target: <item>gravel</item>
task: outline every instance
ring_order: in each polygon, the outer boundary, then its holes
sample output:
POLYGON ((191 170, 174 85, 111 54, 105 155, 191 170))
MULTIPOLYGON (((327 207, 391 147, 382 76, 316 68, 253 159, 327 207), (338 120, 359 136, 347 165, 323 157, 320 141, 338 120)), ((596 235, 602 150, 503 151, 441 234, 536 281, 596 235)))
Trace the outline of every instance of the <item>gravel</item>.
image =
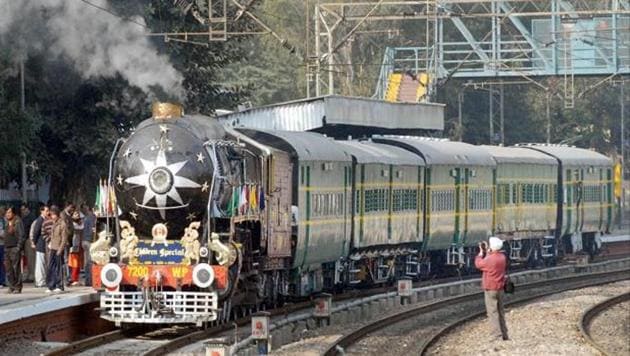
POLYGON ((38 342, 24 339, 19 341, 12 342, 0 345, 0 355, 40 355, 48 352, 58 347, 61 347, 67 345, 66 343, 52 342, 38 342))
MULTIPOLYGON (((512 355, 521 356, 542 355, 600 355, 583 341, 577 324, 584 310, 607 298, 630 290, 630 280, 606 285, 565 292, 542 298, 523 306, 506 311, 510 340, 499 342, 491 340, 489 336, 489 328, 486 318, 477 319, 458 328, 442 339, 428 353, 434 355, 512 355)), ((389 356, 417 354, 417 351, 432 327, 414 327, 410 321, 406 321, 372 334, 347 350, 347 355, 365 355, 384 354, 389 356)), ((320 355, 324 349, 343 334, 367 322, 366 320, 358 320, 350 324, 334 325, 320 329, 304 330, 301 340, 284 346, 270 354, 278 356, 301 356, 320 355)), ((625 329, 609 327, 621 323, 617 319, 603 318, 604 326, 594 325, 592 330, 608 326, 611 342, 623 343, 630 331, 627 322, 625 329)), ((425 319, 448 318, 447 313, 435 315, 425 315, 425 319)), ((484 308, 482 303, 472 303, 463 308, 484 308)), ((626 308, 626 313, 617 313, 618 319, 629 315, 626 308)), ((630 355, 627 350, 612 354, 630 355)), ((373 320, 385 314, 381 312, 374 316, 373 320)), ((426 320, 420 324, 426 325, 426 320)))
POLYGON ((597 316, 593 321, 590 328, 593 340, 605 349, 611 355, 630 355, 630 302, 625 302, 616 305, 597 316))
POLYGON ((276 350, 272 350, 271 355, 276 356, 290 356, 297 355, 302 356, 319 355, 331 344, 340 337, 345 334, 354 329, 386 315, 401 311, 418 305, 427 304, 427 302, 423 302, 415 305, 397 306, 392 310, 380 310, 374 311, 370 318, 363 320, 359 319, 349 323, 344 323, 334 324, 321 328, 308 328, 301 330, 301 340, 296 342, 285 345, 281 348, 276 350))
MULTIPOLYGON (((435 347, 429 350, 430 355, 514 355, 518 356, 543 355, 600 355, 597 351, 588 346, 581 337, 578 325, 582 313, 588 308, 608 298, 630 290, 630 281, 623 281, 606 285, 565 292, 542 298, 534 302, 518 308, 507 311, 506 318, 510 340, 493 342, 488 338, 489 326, 485 317, 465 324, 441 339, 435 347)), ((592 329, 611 330, 610 340, 621 343, 627 342, 628 328, 626 312, 626 329, 616 330, 613 326, 620 322, 614 318, 603 318, 592 329)))

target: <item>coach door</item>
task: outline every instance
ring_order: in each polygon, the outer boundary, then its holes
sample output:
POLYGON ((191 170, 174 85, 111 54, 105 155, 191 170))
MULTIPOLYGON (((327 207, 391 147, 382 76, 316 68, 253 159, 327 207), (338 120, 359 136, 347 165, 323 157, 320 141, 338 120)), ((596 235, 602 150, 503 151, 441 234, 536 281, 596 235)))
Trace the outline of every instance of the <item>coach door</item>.
POLYGON ((454 243, 457 247, 462 244, 465 237, 465 223, 467 206, 466 201, 467 191, 467 187, 464 180, 465 172, 465 168, 455 168, 450 172, 455 181, 455 201, 454 222, 455 226, 454 237, 454 243))
POLYGON ((291 254, 291 237, 292 213, 291 208, 292 196, 292 192, 288 182, 292 182, 293 166, 287 153, 275 151, 273 155, 268 157, 267 164, 268 182, 266 191, 259 195, 260 197, 257 203, 260 205, 266 205, 267 214, 263 229, 267 231, 268 256, 272 257, 289 257, 291 254), (265 193, 269 199, 265 201, 265 193))
POLYGON ((574 201, 575 221, 576 219, 575 228, 575 232, 581 232, 582 230, 584 219, 584 201, 583 197, 584 193, 583 185, 584 177, 584 169, 576 169, 574 172, 574 201))

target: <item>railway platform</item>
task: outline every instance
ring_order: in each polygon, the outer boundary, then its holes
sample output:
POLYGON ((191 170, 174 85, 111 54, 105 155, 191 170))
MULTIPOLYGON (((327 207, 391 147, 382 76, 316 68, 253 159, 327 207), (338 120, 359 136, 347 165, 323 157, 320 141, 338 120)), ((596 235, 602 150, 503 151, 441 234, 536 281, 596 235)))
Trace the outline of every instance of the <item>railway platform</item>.
POLYGON ((92 287, 68 287, 63 293, 46 293, 46 288, 35 288, 32 283, 25 283, 21 294, 9 294, 6 287, 0 289, 0 325, 37 315, 50 312, 69 307, 97 301, 97 294, 92 287))
POLYGON ((92 287, 67 287, 63 293, 46 293, 46 288, 37 288, 31 283, 25 283, 21 294, 9 294, 6 287, 0 289, 0 344, 5 344, 21 340, 46 341, 57 341, 66 342, 74 340, 77 336, 94 334, 110 327, 107 323, 99 318, 95 309, 98 305, 98 294, 92 287), (91 320, 87 324, 86 320, 91 320))

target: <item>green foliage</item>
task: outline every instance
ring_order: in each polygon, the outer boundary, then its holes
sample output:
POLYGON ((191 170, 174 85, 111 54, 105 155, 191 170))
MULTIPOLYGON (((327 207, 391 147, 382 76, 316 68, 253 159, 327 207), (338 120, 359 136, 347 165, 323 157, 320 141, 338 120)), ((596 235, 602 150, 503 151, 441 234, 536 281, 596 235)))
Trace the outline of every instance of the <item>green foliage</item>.
MULTIPOLYGON (((305 65, 303 61, 305 28, 304 26, 305 6, 304 2, 289 0, 264 1, 253 12, 265 22, 280 37, 286 40, 286 45, 270 34, 249 36, 239 43, 239 48, 243 56, 227 66, 219 73, 219 80, 222 85, 228 88, 242 87, 246 89, 249 94, 247 98, 253 105, 258 106, 297 99, 305 96, 305 65)), ((244 14, 242 21, 247 21, 248 17, 244 14)), ((254 27, 256 31, 261 31, 261 27, 254 27)))
MULTIPOLYGON (((244 94, 242 88, 236 85, 228 87, 217 84, 221 69, 241 57, 242 53, 237 40, 231 40, 227 42, 212 42, 207 46, 203 45, 205 40, 194 38, 190 40, 197 43, 186 43, 174 41, 160 44, 164 51, 169 54, 176 69, 184 76, 185 102, 185 110, 189 113, 202 113, 209 114, 218 108, 230 108, 235 106, 244 94)), ((147 3, 145 10, 145 19, 153 32, 207 31, 207 28, 203 27, 194 19, 183 17, 179 9, 173 6, 171 1, 152 0, 147 3)), ((249 23, 242 23, 242 29, 247 31, 249 23)))
MULTIPOLYGON (((117 138, 127 135, 136 124, 148 116, 151 101, 158 99, 174 99, 163 93, 151 96, 129 85, 122 77, 84 79, 67 63, 40 53, 29 53, 26 65, 26 111, 22 113, 19 106, 19 79, 16 61, 19 55, 6 46, 0 52, 0 139, 3 145, 0 155, 0 182, 5 183, 18 177, 22 152, 26 152, 28 161, 36 161, 40 169, 31 177, 35 180, 48 173, 53 179, 53 198, 57 201, 68 199, 90 201, 98 178, 106 175, 109 156, 117 138)), ((307 46, 306 15, 313 15, 314 0, 309 2, 290 0, 256 1, 252 12, 269 26, 276 34, 232 36, 228 42, 213 42, 206 46, 154 38, 154 42, 161 52, 169 55, 175 67, 184 76, 185 108, 188 113, 209 113, 218 108, 231 109, 246 99, 254 105, 263 105, 302 98, 306 95, 306 64, 315 51, 307 46)), ((416 46, 424 44, 424 27, 418 28, 417 22, 404 22, 390 32, 391 24, 368 22, 335 53, 334 75, 338 86, 334 92, 342 95, 371 96, 374 91, 386 46, 416 46)), ((577 99, 575 109, 564 110, 560 96, 561 83, 550 78, 542 84, 552 88, 551 117, 551 135, 553 143, 564 142, 608 152, 619 146, 619 89, 605 84, 577 99)), ((544 142, 546 138, 546 93, 534 85, 515 85, 505 87, 505 145, 523 142, 544 142)), ((463 105, 463 128, 458 127, 457 95, 465 83, 454 79, 439 87, 437 101, 447 104, 445 136, 456 138, 461 131, 466 142, 489 144, 488 91, 466 89, 463 105)), ((159 0, 130 1, 110 0, 116 13, 125 16, 141 15, 152 32, 206 31, 190 14, 185 15, 169 1, 159 0)), ((239 21, 229 26, 232 31, 258 32, 263 29, 244 14, 239 21)), ((576 79, 576 93, 583 92, 594 82, 593 78, 576 79)), ((459 39, 459 33, 445 33, 448 38, 459 39)), ((235 8, 230 6, 229 19, 235 18, 235 8)), ((310 44, 314 35, 312 22, 309 30, 310 44)), ((495 132, 499 131, 498 113, 495 117, 495 132)), ((361 15, 348 8, 347 16, 361 15)), ((339 33, 346 33, 350 28, 341 28, 339 33)), ((324 66, 323 76, 328 74, 328 69, 324 66)))

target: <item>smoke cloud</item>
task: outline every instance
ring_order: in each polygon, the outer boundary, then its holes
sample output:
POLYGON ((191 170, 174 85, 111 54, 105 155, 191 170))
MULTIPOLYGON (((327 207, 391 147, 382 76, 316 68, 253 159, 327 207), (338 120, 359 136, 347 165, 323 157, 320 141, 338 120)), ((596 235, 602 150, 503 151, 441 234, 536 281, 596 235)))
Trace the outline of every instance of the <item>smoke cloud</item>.
MULTIPOLYGON (((143 19, 138 16, 124 20, 80 0, 1 0, 0 5, 0 44, 12 50, 16 49, 26 54, 36 51, 70 62, 84 78, 101 77, 110 77, 119 73, 132 84, 151 94, 163 92, 181 99, 183 95, 182 83, 183 77, 173 66, 166 55, 160 54, 147 35, 149 31, 143 19)), ((106 0, 89 0, 90 3, 105 9, 112 10, 106 0)))

